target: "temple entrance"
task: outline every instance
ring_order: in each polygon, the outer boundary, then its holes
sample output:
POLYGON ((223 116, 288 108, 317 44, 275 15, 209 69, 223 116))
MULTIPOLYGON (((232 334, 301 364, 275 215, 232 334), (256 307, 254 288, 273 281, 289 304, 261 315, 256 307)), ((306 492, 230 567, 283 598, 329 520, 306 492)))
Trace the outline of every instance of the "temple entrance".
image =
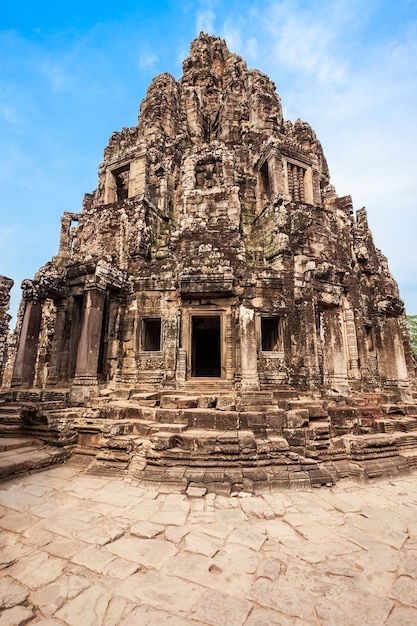
POLYGON ((220 316, 206 316, 208 317, 192 316, 192 377, 221 377, 221 333, 220 316))

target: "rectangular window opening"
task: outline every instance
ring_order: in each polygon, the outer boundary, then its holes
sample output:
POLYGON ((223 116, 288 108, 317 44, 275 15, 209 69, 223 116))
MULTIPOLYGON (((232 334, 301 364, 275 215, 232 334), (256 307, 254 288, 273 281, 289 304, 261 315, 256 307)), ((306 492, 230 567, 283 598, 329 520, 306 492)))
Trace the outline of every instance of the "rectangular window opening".
POLYGON ((282 349, 280 333, 280 320, 277 316, 272 318, 261 318, 261 341, 262 351, 268 352, 279 351, 282 349))
POLYGON ((365 327, 366 333, 367 345, 369 354, 374 354, 375 352, 375 345, 373 328, 371 326, 367 326, 365 327))
POLYGON ((266 161, 262 166, 259 171, 260 175, 260 181, 262 200, 267 203, 271 197, 271 193, 269 173, 268 162, 266 161))
POLYGON ((130 167, 130 163, 124 166, 112 171, 114 179, 116 201, 121 201, 126 200, 129 196, 129 185, 130 167))
POLYGON ((160 351, 161 347, 161 318, 149 318, 142 320, 142 349, 145 351, 160 351))

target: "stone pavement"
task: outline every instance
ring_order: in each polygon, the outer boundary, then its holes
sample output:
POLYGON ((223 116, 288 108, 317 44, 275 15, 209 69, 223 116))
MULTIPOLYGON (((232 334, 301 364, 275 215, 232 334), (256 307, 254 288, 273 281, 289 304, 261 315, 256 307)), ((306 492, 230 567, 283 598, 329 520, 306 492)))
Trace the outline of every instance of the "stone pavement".
POLYGON ((85 626, 278 626, 301 625, 362 626, 415 626, 417 622, 417 473, 409 476, 365 484, 341 481, 334 487, 300 491, 267 492, 255 496, 242 494, 231 497, 212 494, 200 495, 199 489, 186 494, 164 485, 144 485, 131 477, 95 476, 70 463, 42 472, 16 478, 0 485, 0 626, 19 626, 23 624, 85 626))

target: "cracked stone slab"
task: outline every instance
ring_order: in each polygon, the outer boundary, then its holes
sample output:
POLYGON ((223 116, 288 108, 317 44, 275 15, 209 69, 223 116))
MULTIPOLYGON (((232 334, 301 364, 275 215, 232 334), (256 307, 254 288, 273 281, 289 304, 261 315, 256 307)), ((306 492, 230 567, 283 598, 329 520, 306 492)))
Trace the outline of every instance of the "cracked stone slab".
POLYGON ((260 578, 254 584, 250 590, 247 598, 265 607, 269 607, 286 615, 309 621, 313 621, 315 617, 314 608, 314 597, 313 595, 291 585, 286 583, 277 584, 264 578, 260 578))
POLYGON ((123 580, 140 570, 140 566, 137 564, 120 558, 116 558, 103 568, 102 574, 107 577, 123 580))
POLYGON ((58 539, 45 545, 45 550, 51 554, 55 556, 67 559, 80 552, 89 545, 82 541, 75 539, 58 539))
POLYGON ((197 602, 198 604, 205 590, 200 585, 155 571, 149 571, 142 573, 140 572, 129 577, 120 585, 115 589, 116 593, 130 600, 165 611, 180 614, 188 613, 197 602))
POLYGON ((417 623, 417 609, 413 608, 403 607, 396 607, 392 612, 389 617, 386 623, 386 626, 415 626, 417 623))
POLYGON ((256 551, 260 550, 267 539, 266 531, 253 529, 244 527, 238 527, 233 530, 228 537, 228 541, 231 543, 236 543, 249 548, 256 551))
POLYGON ((55 580, 61 575, 65 568, 66 564, 64 560, 53 557, 43 552, 35 551, 21 558, 18 562, 11 566, 8 573, 15 579, 33 589, 38 588, 55 580))
POLYGON ((343 624, 343 626, 358 626, 358 624, 366 624, 366 626, 380 626, 385 623, 393 607, 393 603, 385 597, 371 594, 351 586, 346 585, 344 588, 333 588, 324 596, 317 599, 315 605, 318 617, 322 626, 333 626, 336 624, 343 624))
POLYGON ((219 591, 210 590, 206 592, 196 605, 191 613, 191 617, 201 621, 212 626, 242 626, 244 623, 253 605, 249 601, 240 598, 236 598, 219 591))
POLYGON ((152 520, 155 523, 165 525, 184 526, 187 520, 188 511, 182 510, 175 510, 167 509, 169 510, 158 511, 153 515, 152 520))
POLYGON ((97 573, 102 573, 105 569, 115 558, 115 556, 97 546, 90 545, 80 552, 75 554, 72 558, 72 562, 87 568, 97 573))
POLYGON ((150 522, 140 522, 131 527, 130 534, 137 537, 151 539, 163 533, 165 529, 165 525, 157 524, 150 522))
POLYGON ((32 611, 30 608, 22 606, 16 606, 10 609, 6 609, 0 613, 0 626, 23 626, 27 624, 34 616, 32 611))
POLYGON ((3 609, 10 608, 25 602, 29 595, 29 590, 24 586, 18 583, 8 576, 0 578, 0 608, 3 609))
POLYGON ((246 594, 253 582, 252 576, 236 570, 227 569, 223 569, 219 563, 214 559, 196 554, 190 555, 182 553, 174 557, 163 567, 162 572, 171 575, 196 583, 208 588, 220 590, 232 595, 242 596, 246 594))
POLYGON ((68 602, 60 609, 56 613, 56 617, 62 620, 70 626, 80 626, 80 624, 101 624, 103 623, 107 608, 111 599, 111 594, 98 585, 91 585, 89 588, 82 592, 73 599, 68 602))
POLYGON ((65 574, 55 581, 35 591, 33 594, 34 603, 41 609, 43 613, 54 615, 68 600, 73 598, 89 587, 90 583, 87 579, 79 576, 65 574))
POLYGON ((221 539, 210 537, 201 533, 193 533, 191 532, 185 536, 184 543, 184 549, 190 552, 204 555, 208 557, 212 557, 219 551, 223 544, 223 540, 221 539))
POLYGON ((159 569, 171 558, 176 554, 178 550, 171 542, 158 539, 143 539, 135 537, 128 537, 119 539, 105 547, 109 552, 127 560, 137 563, 145 567, 159 569))
POLYGON ((170 613, 149 607, 141 606, 136 608, 124 619, 119 624, 119 626, 195 626, 199 626, 199 624, 193 620, 192 622, 185 618, 173 615, 170 613))
POLYGON ((292 626, 294 623, 292 619, 285 616, 277 612, 270 609, 265 609, 262 608, 258 609, 253 610, 245 623, 245 626, 292 626))
POLYGON ((40 521, 40 518, 29 513, 25 512, 11 512, 1 517, 1 525, 2 529, 12 531, 17 533, 21 533, 34 526, 38 522, 40 521))
POLYGON ((129 526, 128 522, 123 523, 116 517, 113 522, 105 521, 88 526, 88 528, 78 533, 77 538, 91 544, 96 544, 104 547, 107 544, 113 542, 123 536, 129 526))
POLYGON ((238 544, 227 544, 216 556, 215 562, 223 569, 229 568, 229 569, 246 573, 251 574, 255 573, 260 563, 261 557, 257 552, 238 544))
POLYGON ((403 604, 411 606, 414 608, 417 608, 417 596, 416 581, 410 577, 401 575, 395 582, 389 594, 388 593, 389 597, 402 603, 403 604))

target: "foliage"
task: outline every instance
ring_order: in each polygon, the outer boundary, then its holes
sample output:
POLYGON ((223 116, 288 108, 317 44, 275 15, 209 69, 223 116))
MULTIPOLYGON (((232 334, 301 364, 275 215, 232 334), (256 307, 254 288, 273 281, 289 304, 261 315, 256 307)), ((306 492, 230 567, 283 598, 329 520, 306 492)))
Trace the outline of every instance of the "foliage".
POLYGON ((407 318, 407 325, 409 329, 410 334, 411 346, 413 354, 417 357, 417 315, 408 315, 407 318))

